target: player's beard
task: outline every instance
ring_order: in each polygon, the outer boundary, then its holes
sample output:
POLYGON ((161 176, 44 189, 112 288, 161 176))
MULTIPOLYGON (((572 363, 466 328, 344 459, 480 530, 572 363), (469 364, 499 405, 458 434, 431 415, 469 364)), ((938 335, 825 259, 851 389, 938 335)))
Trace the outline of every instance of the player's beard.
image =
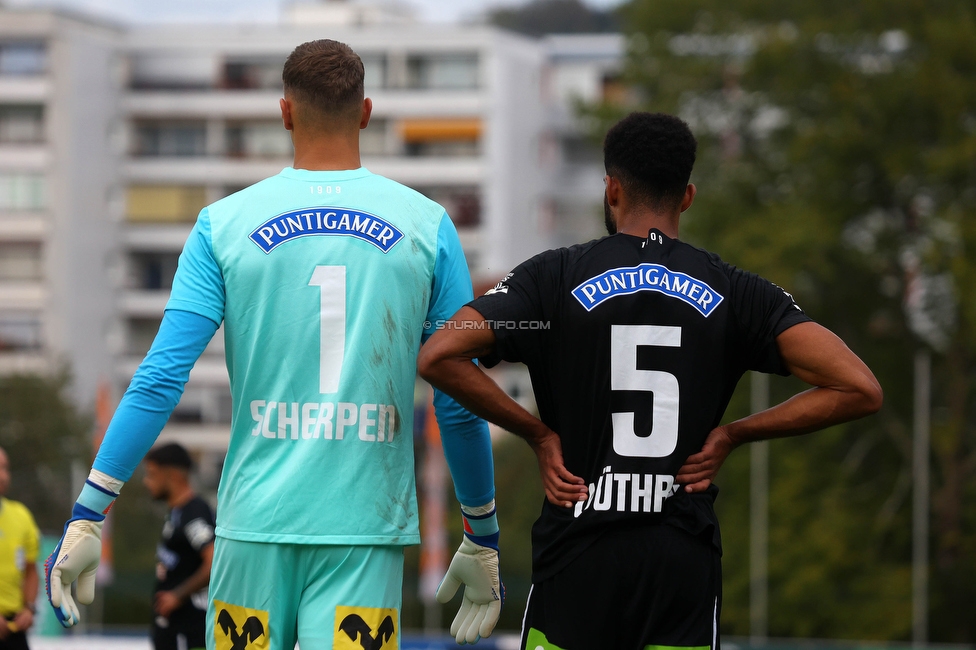
POLYGON ((606 194, 604 197, 604 210, 605 226, 609 235, 613 235, 617 233, 617 227, 613 217, 611 209, 606 194))

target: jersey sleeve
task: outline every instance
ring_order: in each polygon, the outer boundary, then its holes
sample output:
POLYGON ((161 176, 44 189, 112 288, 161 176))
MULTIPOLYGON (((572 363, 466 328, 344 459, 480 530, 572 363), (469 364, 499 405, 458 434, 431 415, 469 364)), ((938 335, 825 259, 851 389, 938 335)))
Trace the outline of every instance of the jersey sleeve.
POLYGON ((170 297, 166 308, 194 313, 210 319, 219 325, 223 319, 225 300, 225 289, 222 275, 213 252, 211 233, 211 225, 208 208, 203 208, 191 232, 180 257, 170 297))
POLYGON ((775 340, 778 335, 795 325, 811 320, 796 303, 791 295, 780 287, 757 275, 734 268, 731 277, 731 289, 732 307, 738 327, 737 347, 742 355, 742 362, 746 369, 785 375, 790 374, 781 357, 775 340))
MULTIPOLYGON (((462 505, 473 507, 485 505, 494 498, 493 459, 488 424, 462 407, 453 398, 435 389, 434 394, 435 415, 440 431, 444 453, 454 482, 456 496, 462 505)), ((445 212, 438 230, 437 247, 430 304, 423 336, 424 340, 434 333, 439 323, 450 319, 473 295, 469 272, 457 232, 449 217, 445 212)))
POLYGON ((183 517, 184 521, 183 528, 184 535, 188 542, 195 551, 199 552, 207 546, 213 543, 215 535, 214 530, 215 524, 213 514, 209 506, 201 499, 195 499, 192 503, 192 508, 184 510, 183 517))
POLYGON ((126 482, 145 454, 155 441, 179 400, 191 369, 217 330, 217 325, 214 320, 196 313, 167 308, 151 348, 133 377, 107 429, 93 465, 94 469, 126 482))
POLYGON ((431 296, 423 336, 424 341, 431 336, 440 324, 448 320, 467 302, 473 297, 473 293, 470 275, 461 244, 455 227, 448 214, 444 213, 437 233, 437 252, 431 290, 431 296))
POLYGON ((495 336, 495 348, 491 354, 480 359, 486 367, 492 367, 501 361, 532 363, 541 349, 541 336, 551 325, 545 314, 552 312, 547 308, 556 289, 551 284, 553 259, 554 250, 533 257, 517 267, 484 295, 468 304, 484 317, 495 336))

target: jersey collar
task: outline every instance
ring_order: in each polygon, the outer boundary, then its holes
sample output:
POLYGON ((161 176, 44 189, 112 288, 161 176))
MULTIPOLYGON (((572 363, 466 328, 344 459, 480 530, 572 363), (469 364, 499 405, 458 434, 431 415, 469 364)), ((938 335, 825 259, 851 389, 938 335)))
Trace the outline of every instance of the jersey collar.
POLYGON ((280 173, 281 176, 297 180, 308 181, 343 181, 366 177, 372 175, 370 171, 363 166, 357 169, 343 170, 316 170, 296 169, 292 167, 286 167, 280 173))

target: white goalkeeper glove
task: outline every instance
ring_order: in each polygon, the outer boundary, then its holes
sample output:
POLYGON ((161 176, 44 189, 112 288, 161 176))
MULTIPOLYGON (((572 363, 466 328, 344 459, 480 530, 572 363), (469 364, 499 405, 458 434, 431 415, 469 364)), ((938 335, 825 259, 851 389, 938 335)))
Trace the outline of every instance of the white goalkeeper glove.
POLYGON ((460 586, 464 585, 461 606, 449 630, 458 644, 475 643, 482 638, 490 636, 499 618, 504 598, 504 589, 499 577, 498 529, 493 501, 486 506, 475 508, 463 508, 465 535, 435 595, 437 601, 444 604, 452 599, 460 586))
POLYGON ((77 580, 76 594, 78 603, 88 605, 94 600, 95 576, 101 554, 101 531, 105 517, 116 499, 123 482, 93 469, 72 511, 72 517, 66 524, 63 535, 54 551, 45 562, 45 576, 47 596, 61 625, 67 628, 76 625, 80 620, 78 607, 71 593, 71 584, 77 580))

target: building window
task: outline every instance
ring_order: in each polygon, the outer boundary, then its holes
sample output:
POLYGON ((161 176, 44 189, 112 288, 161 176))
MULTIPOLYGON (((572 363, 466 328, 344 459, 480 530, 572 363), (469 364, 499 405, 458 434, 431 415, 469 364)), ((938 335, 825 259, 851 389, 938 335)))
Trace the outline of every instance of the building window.
POLYGON ((131 265, 132 273, 131 280, 133 288, 144 290, 172 290, 173 279, 178 265, 179 253, 134 253, 131 258, 131 265))
POLYGON ((448 213, 455 225, 459 228, 467 228, 479 226, 481 219, 480 191, 475 187, 417 187, 416 189, 429 198, 443 206, 448 213))
POLYGON ((41 250, 40 244, 35 243, 17 242, 15 243, 0 243, 0 281, 34 281, 42 279, 43 273, 41 250))
POLYGON ((43 126, 43 107, 39 105, 0 105, 0 144, 28 144, 44 142, 43 126))
POLYGON ((293 149, 290 132, 284 129, 280 120, 270 121, 239 123, 228 125, 226 135, 228 155, 236 157, 254 158, 287 158, 293 156, 293 149))
POLYGON ((574 164, 597 165, 602 164, 602 150, 598 143, 591 139, 581 135, 569 135, 561 138, 561 146, 563 159, 566 164, 574 164))
POLYGON ((167 122, 163 123, 140 123, 135 125, 134 149, 133 154, 140 156, 203 156, 206 152, 206 124, 201 122, 167 122))
POLYGON ((188 91, 209 89, 214 87, 218 71, 218 61, 211 55, 188 53, 158 52, 137 53, 130 57, 130 87, 139 90, 177 90, 188 91))
POLYGON ((40 174, 0 172, 0 210, 42 210, 46 204, 46 186, 44 176, 40 174))
POLYGON ((0 316, 0 352, 32 351, 41 348, 41 323, 38 316, 31 314, 19 314, 5 313, 0 316))
POLYGON ((371 119, 366 129, 360 131, 360 151, 362 155, 373 156, 389 155, 391 151, 389 135, 389 122, 381 118, 371 119))
POLYGON ((271 58, 236 60, 228 60, 224 63, 223 74, 223 87, 227 89, 278 90, 282 89, 282 70, 285 56, 271 58))
POLYGON ((363 54, 359 56, 363 62, 365 71, 364 84, 365 90, 381 89, 386 86, 386 76, 387 68, 385 55, 379 54, 363 54))
POLYGON ((127 352, 132 355, 141 356, 146 354, 149 350, 154 340, 162 319, 157 318, 134 318, 129 320, 127 352))
POLYGON ((480 119, 410 119, 401 121, 400 132, 407 156, 479 156, 482 125, 480 119))
POLYGON ((143 185, 137 185, 128 187, 126 214, 128 222, 193 222, 207 202, 206 188, 197 186, 143 185))
POLYGON ((451 54, 416 55, 408 57, 408 87, 415 89, 431 89, 454 90, 473 89, 479 86, 478 59, 477 54, 457 53, 451 54))
POLYGON ((46 70, 46 49, 44 43, 30 42, 0 43, 0 75, 10 75, 29 76, 43 74, 46 70))

